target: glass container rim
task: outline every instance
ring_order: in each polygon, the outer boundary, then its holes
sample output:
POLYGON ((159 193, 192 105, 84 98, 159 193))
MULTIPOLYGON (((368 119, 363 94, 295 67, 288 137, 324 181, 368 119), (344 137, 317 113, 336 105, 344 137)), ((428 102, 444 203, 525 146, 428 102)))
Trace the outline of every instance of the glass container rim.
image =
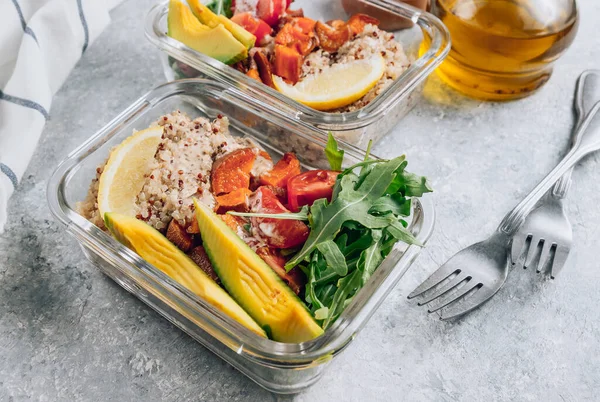
MULTIPOLYGON (((145 275, 144 280, 157 282, 175 297, 179 307, 184 309, 202 322, 208 321, 220 330, 218 334, 207 331, 213 337, 249 359, 268 367, 293 368, 303 368, 324 363, 347 346, 374 312, 419 253, 421 248, 413 245, 394 250, 384 261, 336 322, 323 336, 304 343, 283 343, 261 338, 199 298, 143 260, 139 256, 110 237, 80 215, 68 204, 65 191, 67 183, 76 172, 81 162, 119 132, 128 123, 165 99, 185 93, 185 88, 194 85, 211 86, 222 95, 227 94, 241 101, 250 103, 265 116, 292 127, 295 134, 308 141, 323 147, 327 144, 323 132, 307 124, 280 113, 274 115, 271 110, 238 89, 228 87, 223 83, 202 79, 188 79, 162 84, 141 97, 68 155, 55 170, 48 183, 47 196, 50 209, 55 218, 67 227, 68 231, 87 246, 92 247, 116 264, 132 264, 145 275)), ((417 235, 419 241, 424 245, 432 234, 435 214, 432 201, 426 197, 421 199, 415 199, 416 208, 420 211, 421 229, 417 235)), ((364 157, 365 152, 341 140, 339 146, 356 158, 364 157)))
POLYGON ((211 78, 237 86, 278 110, 315 125, 320 128, 340 130, 353 130, 368 126, 379 120, 402 100, 438 66, 449 53, 451 44, 450 34, 447 28, 435 15, 397 0, 360 0, 364 3, 389 12, 400 18, 406 18, 419 27, 431 37, 430 47, 412 63, 406 71, 369 104, 355 111, 342 113, 337 113, 318 111, 291 99, 275 90, 216 60, 192 49, 180 42, 169 37, 160 27, 162 19, 166 17, 168 10, 168 0, 154 5, 147 14, 145 25, 145 35, 150 42, 169 55, 193 67, 211 78))

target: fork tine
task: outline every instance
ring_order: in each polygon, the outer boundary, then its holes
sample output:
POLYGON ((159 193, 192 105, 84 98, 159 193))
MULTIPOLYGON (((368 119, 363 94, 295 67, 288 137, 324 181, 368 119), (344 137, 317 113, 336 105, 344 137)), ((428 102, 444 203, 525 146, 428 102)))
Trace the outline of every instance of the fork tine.
POLYGON ((465 285, 458 289, 447 293, 438 298, 434 304, 428 307, 428 312, 432 313, 446 306, 452 302, 456 301, 464 296, 475 288, 480 286, 480 284, 474 285, 471 284, 471 280, 465 284, 465 285))
POLYGON ((511 261, 513 265, 516 264, 519 258, 525 250, 524 249, 526 245, 526 241, 528 237, 528 235, 524 233, 518 232, 513 238, 511 245, 511 261))
POLYGON ((451 275, 455 273, 460 273, 460 269, 457 268, 451 264, 449 264, 450 260, 444 264, 440 267, 433 273, 422 283, 408 295, 408 299, 411 299, 417 296, 430 289, 436 285, 440 283, 451 275))
POLYGON ((524 268, 529 268, 534 259, 537 254, 538 248, 538 244, 542 241, 544 241, 538 236, 534 235, 531 239, 531 241, 529 245, 529 249, 524 264, 524 268))
POLYGON ((570 247, 562 245, 557 245, 553 261, 551 268, 551 278, 554 279, 562 269, 568 257, 570 251, 570 247))
POLYGON ((423 296, 425 297, 417 303, 420 306, 430 303, 433 300, 443 295, 462 283, 464 280, 470 281, 471 277, 465 273, 461 272, 447 283, 438 289, 437 289, 427 296, 423 296))
POLYGON ((447 320, 459 316, 472 310, 485 302, 489 299, 496 293, 498 289, 494 290, 488 287, 483 286, 474 288, 476 289, 470 293, 472 294, 465 296, 459 300, 454 302, 443 308, 440 312, 440 320, 447 320))
POLYGON ((547 263, 549 258, 550 252, 553 246, 552 242, 548 241, 544 241, 537 268, 537 273, 539 273, 543 270, 547 263))

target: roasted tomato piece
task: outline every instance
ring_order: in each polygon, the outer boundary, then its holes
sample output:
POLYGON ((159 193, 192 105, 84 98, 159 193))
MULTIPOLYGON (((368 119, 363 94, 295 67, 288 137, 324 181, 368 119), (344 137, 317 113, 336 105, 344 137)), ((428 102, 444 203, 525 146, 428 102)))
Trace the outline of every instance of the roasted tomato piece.
POLYGON ((345 24, 336 28, 318 21, 315 26, 315 31, 321 47, 324 50, 331 53, 335 52, 350 39, 351 33, 350 28, 345 24))
POLYGON ((306 283, 306 278, 303 272, 297 267, 295 267, 287 273, 285 267, 287 260, 281 253, 279 250, 266 247, 262 247, 255 251, 297 295, 299 294, 302 288, 306 283))
POLYGON ((272 170, 261 175, 259 181, 261 185, 263 185, 286 188, 289 179, 301 173, 300 163, 294 153, 285 153, 281 159, 276 163, 272 170))
POLYGON ((287 4, 286 0, 258 0, 257 8, 256 12, 258 17, 272 27, 278 23, 279 19, 285 12, 287 8, 287 4))
MULTIPOLYGON (((302 245, 308 237, 309 233, 309 228, 304 222, 296 220, 265 218, 256 218, 251 218, 252 225, 266 242, 271 247, 279 249, 292 248, 302 245)), ((258 212, 275 214, 289 212, 278 199, 270 188, 263 186, 258 189, 250 198, 250 208, 251 212, 258 212)))
POLYGON ((246 212, 248 211, 248 196, 253 192, 246 188, 240 188, 229 193, 216 197, 216 204, 217 202, 216 211, 217 214, 224 214, 229 211, 246 212))
POLYGON ((288 205, 291 210, 295 212, 305 205, 312 205, 316 199, 326 198, 329 201, 331 201, 332 193, 336 179, 340 172, 325 170, 312 170, 300 174, 291 178, 288 182, 287 186, 288 198, 288 205))
POLYGON ((272 29, 267 23, 260 19, 254 18, 250 12, 244 12, 246 13, 235 14, 231 19, 232 21, 241 26, 256 37, 257 43, 259 43, 263 40, 265 36, 271 34, 272 29))
POLYGON ((377 26, 381 23, 379 20, 375 18, 365 14, 355 14, 348 20, 347 24, 351 31, 355 35, 362 33, 366 25, 371 24, 377 26))
POLYGON ((221 157, 214 162, 211 172, 211 181, 212 191, 215 196, 226 194, 241 188, 249 188, 250 182, 250 174, 257 156, 256 151, 252 148, 242 148, 227 154, 221 157))
POLYGON ((276 44, 275 49, 273 63, 273 73, 279 76, 294 84, 298 82, 300 77, 303 60, 302 55, 294 48, 276 44))

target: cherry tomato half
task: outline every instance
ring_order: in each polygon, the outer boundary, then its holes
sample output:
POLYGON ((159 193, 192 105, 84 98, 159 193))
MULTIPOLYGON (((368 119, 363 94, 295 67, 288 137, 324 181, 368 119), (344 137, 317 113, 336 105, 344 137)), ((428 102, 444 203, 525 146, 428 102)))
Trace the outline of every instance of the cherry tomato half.
POLYGON ((336 179, 340 172, 325 170, 312 170, 300 174, 291 178, 288 182, 287 186, 288 192, 288 203, 291 210, 295 212, 305 205, 311 205, 316 199, 326 198, 331 201, 332 192, 336 179))
POLYGON ((247 31, 254 35, 256 38, 257 43, 260 43, 265 36, 271 34, 272 28, 265 22, 259 19, 254 18, 250 12, 235 14, 230 20, 243 27, 247 31))
POLYGON ((286 0, 259 0, 257 6, 257 16, 268 24, 273 28, 278 22, 280 17, 285 13, 286 8, 286 0))

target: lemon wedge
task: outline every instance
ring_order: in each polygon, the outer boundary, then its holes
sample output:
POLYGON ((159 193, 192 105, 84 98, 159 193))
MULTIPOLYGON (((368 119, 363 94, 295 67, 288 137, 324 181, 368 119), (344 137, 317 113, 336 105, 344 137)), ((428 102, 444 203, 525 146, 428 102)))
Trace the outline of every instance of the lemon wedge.
POLYGON ((291 98, 312 108, 323 111, 339 108, 349 105, 361 98, 374 87, 384 74, 386 67, 385 61, 382 56, 377 55, 369 59, 358 60, 347 63, 335 65, 319 74, 305 78, 293 86, 287 83, 280 77, 273 74, 273 82, 278 91, 291 98))
POLYGON ((137 196, 142 189, 145 179, 145 175, 155 154, 163 133, 163 127, 156 126, 135 133, 124 141, 112 151, 99 180, 98 201, 98 209, 103 218, 107 212, 113 212, 129 216, 135 216, 134 207, 137 196))

